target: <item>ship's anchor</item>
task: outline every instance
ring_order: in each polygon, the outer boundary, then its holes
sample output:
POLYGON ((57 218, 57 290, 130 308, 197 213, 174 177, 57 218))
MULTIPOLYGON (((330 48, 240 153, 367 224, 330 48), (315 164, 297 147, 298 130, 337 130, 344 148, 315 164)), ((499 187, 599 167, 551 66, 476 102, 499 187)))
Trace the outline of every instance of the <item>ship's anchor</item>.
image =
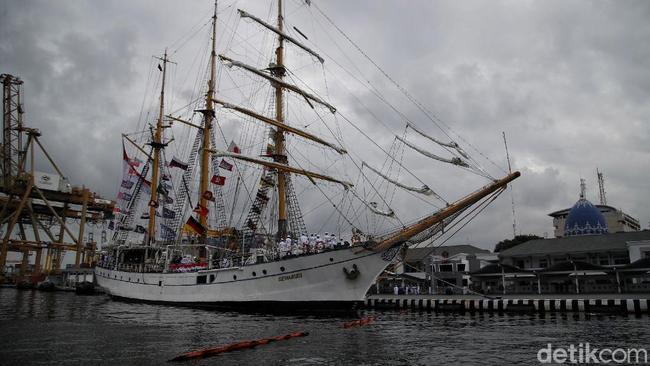
POLYGON ((347 268, 343 267, 343 271, 348 279, 353 280, 357 278, 359 276, 360 272, 356 264, 353 264, 352 266, 352 270, 348 270, 347 268))

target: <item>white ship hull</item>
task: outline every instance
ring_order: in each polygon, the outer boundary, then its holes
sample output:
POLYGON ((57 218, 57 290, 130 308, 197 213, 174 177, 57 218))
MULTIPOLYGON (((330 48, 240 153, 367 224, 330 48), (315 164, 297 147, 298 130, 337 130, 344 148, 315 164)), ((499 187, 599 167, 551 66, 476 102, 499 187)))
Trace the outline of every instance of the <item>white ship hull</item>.
POLYGON ((213 305, 218 306, 266 304, 274 305, 298 304, 307 308, 319 305, 350 305, 363 300, 366 293, 377 277, 396 255, 398 248, 393 248, 381 254, 358 247, 353 247, 328 252, 239 267, 219 269, 211 269, 188 273, 146 273, 130 272, 99 268, 95 270, 98 285, 105 289, 111 296, 132 300, 192 305, 213 305))

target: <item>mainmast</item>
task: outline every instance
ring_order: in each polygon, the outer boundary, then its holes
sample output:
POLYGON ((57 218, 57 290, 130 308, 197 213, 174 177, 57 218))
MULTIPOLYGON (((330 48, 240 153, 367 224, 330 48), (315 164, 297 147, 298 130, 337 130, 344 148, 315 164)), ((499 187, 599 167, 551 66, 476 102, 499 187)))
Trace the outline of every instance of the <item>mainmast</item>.
MULTIPOLYGON (((217 1, 215 0, 213 17, 212 18, 212 37, 210 63, 210 78, 208 84, 208 91, 206 95, 205 110, 202 111, 204 116, 203 137, 202 145, 201 164, 199 197, 198 202, 203 208, 207 208, 207 200, 204 194, 208 190, 209 176, 209 171, 211 151, 210 139, 212 128, 212 123, 215 117, 213 98, 215 90, 216 60, 216 31, 217 9, 217 1)), ((203 226, 207 228, 207 215, 199 213, 199 221, 203 226)), ((205 242, 207 231, 202 234, 203 241, 205 242)))
MULTIPOLYGON (((283 238, 287 232, 286 209, 286 176, 284 172, 278 171, 278 237, 283 238)), ((283 129, 277 128, 274 135, 275 148, 274 161, 286 165, 288 161, 285 150, 285 139, 283 129)), ((278 33, 278 46, 276 49, 276 64, 270 68, 273 75, 279 79, 283 79, 285 72, 283 56, 284 50, 283 46, 284 42, 284 37, 278 33)), ((284 124, 283 101, 283 87, 279 84, 275 84, 275 101, 276 121, 284 124)), ((282 0, 278 0, 278 12, 277 27, 280 32, 283 32, 282 0)))
POLYGON ((167 51, 166 49, 162 59, 158 58, 163 62, 162 71, 162 82, 160 98, 159 114, 153 140, 150 145, 154 149, 151 185, 151 198, 149 204, 149 217, 147 245, 149 245, 155 241, 156 210, 159 204, 157 199, 160 153, 160 151, 165 145, 162 141, 163 120, 164 112, 164 99, 166 72, 166 66, 168 61, 167 56, 167 51))

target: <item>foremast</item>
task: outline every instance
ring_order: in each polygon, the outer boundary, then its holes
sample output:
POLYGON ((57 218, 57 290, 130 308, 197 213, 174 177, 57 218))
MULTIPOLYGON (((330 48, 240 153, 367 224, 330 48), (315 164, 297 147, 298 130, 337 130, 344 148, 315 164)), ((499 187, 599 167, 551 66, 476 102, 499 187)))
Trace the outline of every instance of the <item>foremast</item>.
POLYGON ((155 242, 156 228, 156 210, 159 205, 157 197, 158 191, 160 151, 165 145, 162 140, 164 108, 165 83, 166 75, 166 69, 168 61, 167 55, 167 51, 166 49, 163 58, 159 58, 162 62, 162 78, 159 109, 159 113, 152 142, 150 144, 153 149, 153 161, 151 181, 151 196, 149 204, 149 218, 146 244, 150 245, 155 242))
MULTIPOLYGON (((208 202, 205 192, 208 191, 210 169, 211 143, 212 125, 215 118, 214 105, 213 101, 215 92, 216 62, 216 31, 217 9, 217 1, 215 0, 214 7, 214 11, 212 19, 212 34, 210 64, 210 78, 208 82, 208 89, 205 102, 205 109, 201 111, 204 117, 203 132, 201 155, 200 185, 198 201, 201 208, 207 208, 208 202)), ((207 215, 198 212, 199 223, 205 228, 208 228, 207 215)), ((207 229, 201 235, 202 242, 206 242, 207 236, 207 229)))

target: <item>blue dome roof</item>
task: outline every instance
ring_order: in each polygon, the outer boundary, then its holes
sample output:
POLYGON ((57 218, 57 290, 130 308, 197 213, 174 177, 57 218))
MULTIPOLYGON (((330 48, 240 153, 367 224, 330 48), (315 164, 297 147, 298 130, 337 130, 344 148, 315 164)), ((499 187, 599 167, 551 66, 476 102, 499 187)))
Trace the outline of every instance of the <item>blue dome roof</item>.
POLYGON ((599 209, 595 207, 592 203, 581 197, 570 210, 565 223, 565 236, 587 235, 608 233, 608 229, 606 221, 599 209))

